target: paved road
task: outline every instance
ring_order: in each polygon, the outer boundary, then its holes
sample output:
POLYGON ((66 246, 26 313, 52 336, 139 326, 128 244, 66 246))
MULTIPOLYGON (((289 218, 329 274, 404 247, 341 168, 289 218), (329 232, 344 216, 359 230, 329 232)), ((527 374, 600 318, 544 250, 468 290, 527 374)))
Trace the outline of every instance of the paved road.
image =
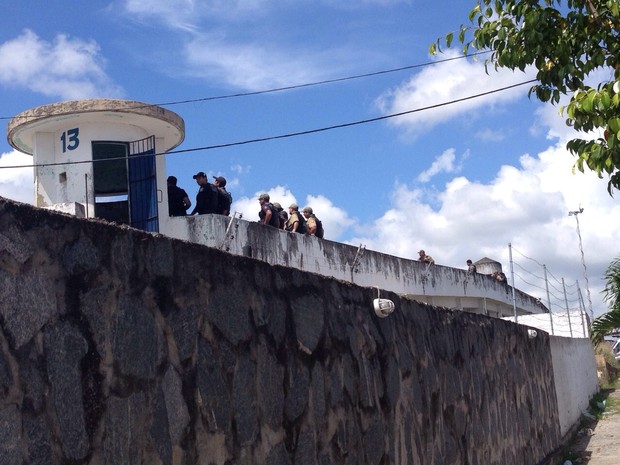
POLYGON ((612 409, 611 407, 606 409, 606 413, 603 419, 593 423, 587 427, 580 430, 575 440, 568 449, 575 454, 575 458, 571 462, 575 465, 587 464, 590 465, 620 465, 620 389, 609 391, 608 399, 615 399, 616 407, 612 409))

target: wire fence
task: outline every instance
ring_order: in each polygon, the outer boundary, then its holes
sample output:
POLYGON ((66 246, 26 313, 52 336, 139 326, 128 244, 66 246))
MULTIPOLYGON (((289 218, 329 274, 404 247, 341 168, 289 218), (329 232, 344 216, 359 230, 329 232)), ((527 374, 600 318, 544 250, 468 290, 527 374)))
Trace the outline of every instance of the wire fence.
POLYGON ((514 287, 533 295, 539 295, 541 301, 550 312, 543 314, 521 315, 517 317, 519 323, 533 326, 546 331, 553 335, 568 337, 589 337, 589 327, 590 323, 583 298, 582 292, 578 280, 573 283, 566 282, 564 278, 557 278, 544 264, 520 251, 510 244, 511 268, 514 287))

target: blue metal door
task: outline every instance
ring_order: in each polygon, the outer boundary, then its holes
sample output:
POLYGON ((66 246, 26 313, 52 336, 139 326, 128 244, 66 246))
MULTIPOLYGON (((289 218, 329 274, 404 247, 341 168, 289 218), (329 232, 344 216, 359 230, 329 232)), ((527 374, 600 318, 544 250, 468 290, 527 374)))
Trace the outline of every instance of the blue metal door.
POLYGON ((158 216, 157 187, 155 149, 155 139, 153 135, 147 138, 129 143, 128 167, 130 222, 131 226, 151 232, 159 232, 158 216))

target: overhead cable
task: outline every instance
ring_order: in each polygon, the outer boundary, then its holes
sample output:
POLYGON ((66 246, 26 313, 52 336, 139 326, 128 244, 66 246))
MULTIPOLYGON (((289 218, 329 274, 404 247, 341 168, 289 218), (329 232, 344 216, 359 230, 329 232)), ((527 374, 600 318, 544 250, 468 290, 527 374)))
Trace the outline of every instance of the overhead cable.
MULTIPOLYGON (((134 158, 175 154, 218 149, 295 137, 312 134, 370 123, 389 119, 450 105, 482 97, 507 90, 527 84, 535 82, 537 80, 530 80, 489 91, 457 99, 412 110, 351 122, 343 123, 325 127, 278 135, 221 144, 169 151, 154 154, 134 155, 134 158)), ((0 166, 0 169, 38 167, 64 166, 77 164, 92 163, 96 163, 96 160, 83 160, 79 161, 48 163, 33 165, 22 165, 0 166)), ((125 157, 107 158, 103 161, 124 160, 125 157)))
MULTIPOLYGON (((488 53, 491 51, 480 51, 467 55, 462 55, 439 60, 384 70, 356 75, 293 85, 256 91, 244 92, 199 98, 174 101, 161 103, 143 104, 126 107, 128 109, 137 109, 142 108, 171 106, 190 103, 194 103, 235 98, 259 95, 310 87, 376 76, 419 68, 466 58, 488 53)), ((6 120, 16 118, 3 116, 0 120, 6 120)), ((45 116, 44 114, 37 116, 45 116)))

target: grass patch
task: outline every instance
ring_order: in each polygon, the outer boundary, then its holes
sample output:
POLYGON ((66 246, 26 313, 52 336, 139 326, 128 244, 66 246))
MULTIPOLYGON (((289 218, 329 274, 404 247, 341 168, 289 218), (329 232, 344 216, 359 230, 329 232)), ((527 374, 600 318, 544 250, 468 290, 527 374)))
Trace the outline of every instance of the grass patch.
POLYGON ((563 465, 566 461, 575 462, 580 458, 579 455, 571 451, 567 451, 563 453, 560 464, 561 462, 563 465))
POLYGON ((602 383, 601 385, 601 389, 606 390, 613 390, 620 389, 620 378, 616 378, 616 379, 610 381, 606 383, 602 383))
POLYGON ((620 388, 620 378, 616 378, 616 379, 607 383, 601 384, 601 390, 593 396, 589 403, 590 408, 589 413, 598 420, 604 418, 604 413, 617 412, 620 410, 620 399, 614 396, 610 396, 609 394, 620 388))
POLYGON ((603 390, 593 396, 589 403, 590 409, 589 413, 593 416, 598 420, 601 420, 603 417, 603 413, 607 407, 607 403, 608 391, 603 391, 603 390))
POLYGON ((616 369, 620 369, 620 361, 616 360, 614 354, 611 349, 611 345, 608 341, 603 341, 595 346, 594 350, 596 355, 602 355, 604 358, 607 364, 616 369))

